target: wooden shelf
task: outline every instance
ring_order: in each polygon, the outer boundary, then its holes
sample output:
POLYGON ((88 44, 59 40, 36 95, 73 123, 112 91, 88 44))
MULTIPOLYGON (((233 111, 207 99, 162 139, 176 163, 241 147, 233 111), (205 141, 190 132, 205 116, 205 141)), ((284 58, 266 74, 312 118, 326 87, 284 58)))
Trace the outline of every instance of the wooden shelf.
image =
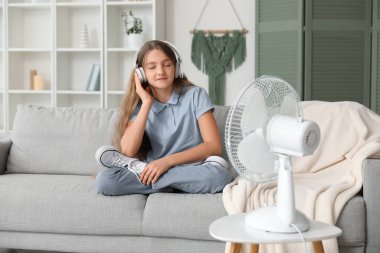
POLYGON ((144 40, 157 39, 163 39, 164 16, 164 1, 160 0, 140 1, 69 0, 44 0, 34 3, 30 0, 13 0, 7 4, 0 3, 0 31, 0 132, 11 132, 12 124, 19 103, 27 103, 50 107, 63 106, 72 106, 102 108, 114 108, 119 106, 132 67, 136 49, 129 49, 123 40, 123 26, 121 14, 125 11, 133 9, 137 15, 142 16, 145 23, 144 34, 144 40), (100 91, 87 91, 86 87, 91 75, 92 64, 100 64, 100 91), (38 75, 43 75, 45 90, 30 90, 31 70, 36 70, 38 75), (87 25, 90 44, 90 48, 80 48, 81 30, 82 25, 87 25))
POLYGON ((101 52, 101 49, 99 48, 59 48, 58 47, 57 52, 74 52, 72 53, 79 52, 101 52))
POLYGON ((130 6, 134 7, 143 6, 149 6, 153 4, 152 1, 110 1, 106 3, 108 4, 106 5, 111 6, 130 6))
POLYGON ((9 48, 8 51, 11 52, 51 52, 52 50, 53 49, 41 48, 9 48))
POLYGON ((100 95, 103 93, 100 91, 93 91, 77 90, 59 90, 58 89, 57 94, 76 95, 100 95))
POLYGON ((47 9, 51 7, 51 3, 9 3, 8 6, 10 8, 16 8, 33 9, 47 9))
POLYGON ((59 7, 101 7, 101 4, 99 3, 82 2, 81 2, 65 2, 61 3, 57 3, 56 6, 59 7))
POLYGON ((17 90, 13 89, 8 91, 10 95, 11 94, 49 94, 50 96, 51 90, 17 90))

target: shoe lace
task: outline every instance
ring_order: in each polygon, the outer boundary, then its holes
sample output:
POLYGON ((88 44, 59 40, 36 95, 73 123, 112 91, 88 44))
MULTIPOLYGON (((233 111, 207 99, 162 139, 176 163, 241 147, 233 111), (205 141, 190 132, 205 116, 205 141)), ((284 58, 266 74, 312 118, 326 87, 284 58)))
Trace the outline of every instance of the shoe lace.
POLYGON ((140 167, 138 165, 139 162, 138 161, 134 161, 130 163, 129 166, 131 170, 132 170, 139 175, 142 173, 143 169, 140 167))
POLYGON ((111 165, 117 167, 123 167, 123 168, 127 166, 126 162, 123 160, 117 157, 112 161, 111 165))

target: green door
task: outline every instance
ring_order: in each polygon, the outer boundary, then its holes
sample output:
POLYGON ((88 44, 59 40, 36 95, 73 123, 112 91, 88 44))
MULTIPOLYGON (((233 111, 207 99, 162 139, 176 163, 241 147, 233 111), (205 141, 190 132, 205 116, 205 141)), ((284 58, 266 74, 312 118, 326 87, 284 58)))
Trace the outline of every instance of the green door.
POLYGON ((295 88, 300 96, 302 96, 303 90, 302 76, 303 72, 302 62, 303 56, 303 0, 256 0, 256 7, 256 70, 255 72, 257 77, 263 75, 275 75, 285 80, 295 88))
POLYGON ((373 18, 372 49, 372 58, 371 81, 371 109, 377 111, 375 112, 380 113, 380 56, 380 49, 379 34, 380 24, 379 26, 380 20, 380 7, 379 0, 373 0, 373 8, 372 12, 373 14, 373 18))
POLYGON ((356 101, 369 107, 370 101, 370 77, 371 59, 370 55, 371 49, 371 0, 305 0, 305 92, 304 96, 305 100, 341 101, 343 100, 356 101))

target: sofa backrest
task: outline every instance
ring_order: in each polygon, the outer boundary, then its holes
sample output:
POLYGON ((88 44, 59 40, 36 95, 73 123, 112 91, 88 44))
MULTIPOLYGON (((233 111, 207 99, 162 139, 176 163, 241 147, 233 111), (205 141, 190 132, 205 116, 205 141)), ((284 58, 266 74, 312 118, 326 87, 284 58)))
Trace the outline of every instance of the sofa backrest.
POLYGON ((91 175, 96 173, 101 169, 94 159, 94 155, 98 147, 105 144, 110 144, 112 140, 112 135, 117 115, 117 110, 77 108, 48 108, 40 106, 28 105, 18 105, 11 136, 13 142, 7 164, 7 173, 34 173, 57 174, 68 174, 91 175))
MULTIPOLYGON (((94 155, 98 147, 107 144, 111 144, 118 113, 117 109, 74 108, 70 107, 64 108, 48 108, 40 106, 28 105, 18 105, 11 136, 13 144, 12 144, 7 164, 7 173, 29 173, 95 175, 102 167, 95 162, 94 155)), ((216 106, 214 113, 223 143, 223 156, 228 161, 224 146, 224 131, 227 114, 229 108, 226 106, 216 106)), ((235 172, 231 170, 233 177, 235 172)))

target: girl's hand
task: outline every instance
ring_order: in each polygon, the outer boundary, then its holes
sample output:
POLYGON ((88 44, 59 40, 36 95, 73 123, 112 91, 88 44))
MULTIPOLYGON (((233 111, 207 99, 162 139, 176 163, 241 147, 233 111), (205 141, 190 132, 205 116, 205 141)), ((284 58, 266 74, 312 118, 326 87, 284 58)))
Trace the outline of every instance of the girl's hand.
POLYGON ((143 105, 144 104, 152 105, 154 100, 152 94, 151 96, 151 91, 148 85, 144 90, 141 81, 138 76, 137 73, 134 73, 135 82, 136 88, 136 92, 142 101, 143 105))
POLYGON ((167 160, 168 159, 162 158, 151 162, 146 166, 145 167, 140 177, 140 181, 144 184, 149 185, 156 182, 160 176, 170 169, 171 167, 167 160))

